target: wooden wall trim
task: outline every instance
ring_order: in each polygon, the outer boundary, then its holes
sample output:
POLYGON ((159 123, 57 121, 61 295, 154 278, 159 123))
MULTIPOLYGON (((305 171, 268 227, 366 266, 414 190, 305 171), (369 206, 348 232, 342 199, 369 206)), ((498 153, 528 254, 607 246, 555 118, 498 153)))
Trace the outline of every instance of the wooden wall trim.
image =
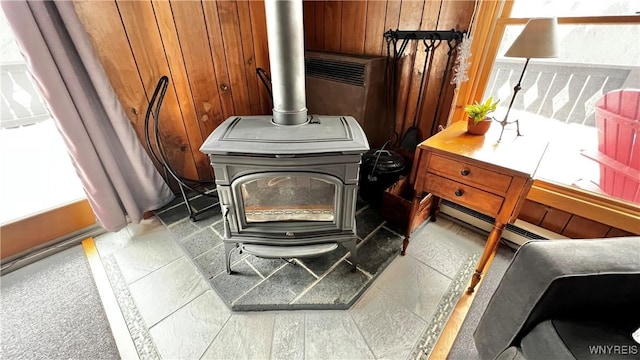
POLYGON ((0 226, 0 259, 4 259, 51 241, 73 232, 95 224, 96 220, 88 201, 85 199, 68 204, 44 213, 38 214, 31 217, 0 226))
POLYGON ((604 224, 634 233, 640 233, 640 207, 636 205, 619 201, 611 198, 591 193, 587 193, 579 189, 569 187, 540 180, 536 180, 526 199, 533 201, 589 219, 604 224))
POLYGON ((513 4, 513 0, 480 0, 472 31, 473 40, 471 48, 471 64, 468 70, 469 80, 461 85, 455 103, 455 109, 450 113, 449 123, 459 121, 466 119, 464 111, 464 106, 479 100, 483 94, 489 74, 497 53, 499 42, 492 39, 501 39, 504 31, 504 25, 500 25, 498 21, 501 18, 510 14, 513 4))

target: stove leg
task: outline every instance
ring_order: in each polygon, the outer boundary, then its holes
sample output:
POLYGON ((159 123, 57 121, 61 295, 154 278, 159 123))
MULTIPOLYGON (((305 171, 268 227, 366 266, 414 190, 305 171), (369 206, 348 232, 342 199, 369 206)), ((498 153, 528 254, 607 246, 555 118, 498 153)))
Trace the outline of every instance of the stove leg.
POLYGON ((356 267, 358 262, 357 251, 357 241, 354 237, 354 239, 349 241, 343 242, 343 246, 348 250, 350 251, 351 255, 352 268, 351 272, 356 272, 356 267))
POLYGON ((224 250, 225 260, 226 270, 227 274, 231 274, 232 273, 230 264, 231 260, 231 253, 238 245, 237 243, 229 242, 224 242, 224 246, 225 252, 224 250))

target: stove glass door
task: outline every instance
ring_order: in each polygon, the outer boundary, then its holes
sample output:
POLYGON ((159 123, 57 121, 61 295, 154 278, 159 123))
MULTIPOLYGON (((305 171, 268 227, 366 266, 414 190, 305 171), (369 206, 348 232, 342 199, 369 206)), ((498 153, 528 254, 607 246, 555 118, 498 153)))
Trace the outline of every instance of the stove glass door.
POLYGON ((261 174, 241 183, 240 189, 246 224, 289 221, 322 222, 335 222, 335 215, 336 202, 339 192, 337 182, 339 181, 328 176, 306 173, 271 173, 269 174, 261 174))

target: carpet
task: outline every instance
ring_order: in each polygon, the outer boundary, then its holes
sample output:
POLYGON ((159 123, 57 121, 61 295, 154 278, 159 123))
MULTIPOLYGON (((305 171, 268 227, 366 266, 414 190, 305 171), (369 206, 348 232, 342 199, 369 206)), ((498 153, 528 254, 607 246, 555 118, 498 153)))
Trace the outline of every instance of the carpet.
POLYGON ((514 255, 514 250, 502 244, 498 250, 490 267, 479 286, 478 291, 472 303, 460 329, 447 359, 456 360, 467 360, 480 359, 474 344, 473 334, 488 303, 504 274, 514 255))
POLYGON ((465 262, 458 271, 438 305, 436 311, 427 327, 424 331, 411 355, 410 359, 428 360, 433 349, 461 295, 466 289, 470 278, 480 257, 480 252, 469 256, 465 262))
MULTIPOLYGON (((356 216, 359 261, 355 272, 351 272, 352 266, 348 251, 342 246, 328 254, 313 258, 275 259, 260 258, 234 251, 231 258, 233 275, 226 274, 224 262, 224 247, 222 242, 223 224, 218 207, 214 208, 198 217, 198 221, 191 221, 185 204, 179 200, 156 212, 158 217, 197 266, 216 292, 232 310, 243 311, 318 309, 345 310, 350 307, 399 253, 403 237, 387 225, 379 213, 362 201, 358 201, 356 216)), ((204 196, 194 196, 192 206, 196 208, 205 208, 214 200, 204 196)))
POLYGON ((14 359, 119 359, 120 357, 91 272, 87 259, 81 246, 78 245, 2 276, 1 281, 1 298, 0 316, 2 320, 0 357, 14 359))

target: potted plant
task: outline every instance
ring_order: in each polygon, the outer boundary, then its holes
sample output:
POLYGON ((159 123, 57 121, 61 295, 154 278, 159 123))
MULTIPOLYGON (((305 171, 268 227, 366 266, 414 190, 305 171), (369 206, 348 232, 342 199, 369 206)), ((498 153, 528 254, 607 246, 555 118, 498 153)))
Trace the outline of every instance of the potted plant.
POLYGON ((468 121, 467 132, 476 135, 484 135, 489 130, 492 120, 488 115, 495 111, 499 100, 494 102, 492 97, 490 97, 483 103, 476 102, 475 104, 465 106, 464 110, 468 115, 468 121))

